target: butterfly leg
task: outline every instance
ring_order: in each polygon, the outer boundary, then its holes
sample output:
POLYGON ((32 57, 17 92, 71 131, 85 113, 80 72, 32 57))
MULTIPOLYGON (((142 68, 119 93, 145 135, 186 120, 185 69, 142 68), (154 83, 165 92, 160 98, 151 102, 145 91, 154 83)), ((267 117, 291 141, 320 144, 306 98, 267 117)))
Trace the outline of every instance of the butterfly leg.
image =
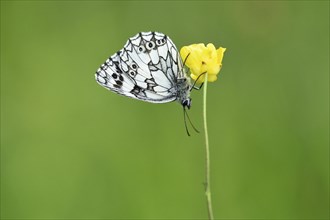
POLYGON ((190 90, 191 91, 193 89, 200 90, 202 87, 204 83, 204 82, 198 87, 195 86, 199 78, 207 72, 204 72, 200 74, 194 82, 190 90))
MULTIPOLYGON (((198 87, 194 85, 192 88, 196 90, 200 90, 203 86, 204 82, 198 87)), ((195 83, 194 82, 194 84, 195 84, 195 83)))

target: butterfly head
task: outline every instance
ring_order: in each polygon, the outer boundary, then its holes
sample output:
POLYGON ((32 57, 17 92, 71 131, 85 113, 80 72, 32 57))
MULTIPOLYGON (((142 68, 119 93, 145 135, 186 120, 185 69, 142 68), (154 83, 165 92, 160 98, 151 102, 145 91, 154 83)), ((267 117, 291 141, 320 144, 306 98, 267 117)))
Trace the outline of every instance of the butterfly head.
POLYGON ((191 103, 192 101, 190 97, 189 97, 185 99, 184 99, 181 104, 183 104, 181 105, 185 108, 186 106, 189 110, 190 109, 191 103))

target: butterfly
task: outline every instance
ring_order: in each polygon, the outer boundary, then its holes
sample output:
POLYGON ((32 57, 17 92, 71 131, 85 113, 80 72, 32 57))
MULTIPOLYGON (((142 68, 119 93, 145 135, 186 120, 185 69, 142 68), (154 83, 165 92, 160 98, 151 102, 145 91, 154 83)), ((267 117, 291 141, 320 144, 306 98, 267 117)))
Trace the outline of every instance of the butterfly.
MULTIPOLYGON (((128 39, 123 48, 113 55, 108 58, 99 68, 96 72, 95 77, 98 84, 107 89, 118 94, 144 101, 154 103, 166 103, 174 101, 178 101, 183 106, 185 126, 188 135, 190 135, 186 124, 186 115, 190 122, 190 118, 186 112, 186 108, 190 109, 191 105, 190 93, 195 84, 191 84, 190 79, 186 75, 184 64, 175 45, 167 35, 157 32, 141 32, 128 39)), ((192 124, 193 128, 197 131, 192 124)))

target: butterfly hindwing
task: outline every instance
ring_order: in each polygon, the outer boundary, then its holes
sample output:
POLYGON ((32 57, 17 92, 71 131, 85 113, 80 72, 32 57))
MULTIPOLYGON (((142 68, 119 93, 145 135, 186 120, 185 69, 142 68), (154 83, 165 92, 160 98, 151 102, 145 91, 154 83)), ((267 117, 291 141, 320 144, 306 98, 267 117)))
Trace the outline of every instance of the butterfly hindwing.
POLYGON ((123 48, 115 54, 110 57, 96 72, 96 79, 99 84, 108 89, 119 94, 148 102, 161 103, 170 102, 177 99, 177 79, 181 77, 183 73, 183 65, 181 59, 175 46, 169 37, 161 33, 155 32, 141 32, 128 40, 123 48))
POLYGON ((102 86, 110 90, 119 94, 134 98, 134 95, 129 92, 130 91, 134 88, 134 83, 130 81, 119 66, 118 62, 112 60, 113 56, 112 56, 103 64, 101 66, 96 72, 96 81, 102 86))
MULTIPOLYGON (((172 76, 168 76, 166 72, 167 69, 165 60, 163 60, 167 58, 161 56, 158 51, 158 47, 161 45, 157 45, 157 41, 155 37, 155 33, 149 32, 143 32, 145 33, 140 33, 133 37, 128 40, 127 44, 131 51, 128 51, 129 54, 136 63, 138 63, 142 70, 146 70, 146 71, 153 79, 153 80, 157 85, 157 90, 161 90, 162 87, 164 92, 171 90, 175 85, 175 78, 172 76)), ((149 81, 152 78, 148 78, 149 81)), ((165 35, 162 37, 165 38, 165 35)), ((126 47, 123 48, 126 49, 126 47)))

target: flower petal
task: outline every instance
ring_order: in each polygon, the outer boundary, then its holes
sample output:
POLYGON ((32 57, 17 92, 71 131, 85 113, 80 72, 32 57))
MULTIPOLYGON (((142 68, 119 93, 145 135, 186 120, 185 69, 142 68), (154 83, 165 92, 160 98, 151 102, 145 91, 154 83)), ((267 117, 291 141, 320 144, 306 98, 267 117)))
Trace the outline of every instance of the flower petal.
POLYGON ((223 56, 226 49, 221 47, 217 49, 215 47, 212 43, 207 44, 207 46, 201 43, 197 44, 193 44, 188 46, 185 46, 180 50, 180 54, 183 60, 186 60, 185 65, 190 69, 191 77, 194 81, 198 78, 198 83, 204 82, 204 76, 199 77, 198 76, 207 72, 208 76, 208 81, 213 82, 217 80, 217 75, 221 69, 223 56))

